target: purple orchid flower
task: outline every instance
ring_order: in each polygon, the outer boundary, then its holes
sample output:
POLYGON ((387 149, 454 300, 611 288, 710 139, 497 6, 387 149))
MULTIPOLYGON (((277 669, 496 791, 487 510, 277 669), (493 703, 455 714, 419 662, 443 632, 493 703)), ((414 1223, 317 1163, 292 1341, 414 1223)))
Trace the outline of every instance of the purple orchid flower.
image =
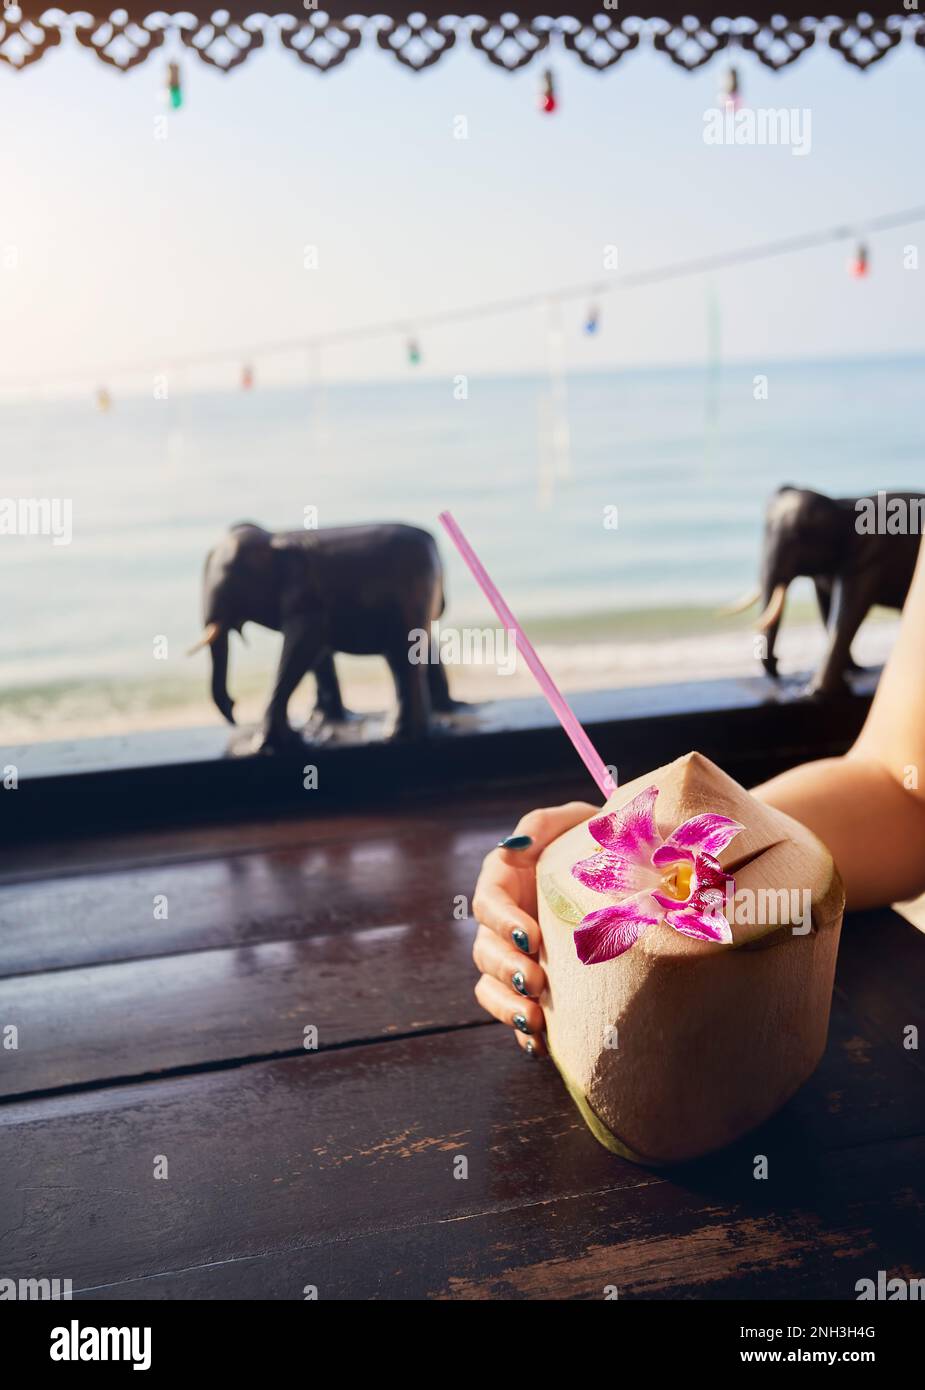
POLYGON ((582 963, 593 964, 612 960, 631 948, 646 929, 663 921, 678 932, 699 940, 729 944, 733 933, 723 911, 727 887, 735 881, 721 869, 716 857, 744 827, 730 818, 708 812, 686 821, 663 840, 656 827, 654 809, 659 789, 651 785, 618 810, 592 819, 587 828, 603 849, 572 866, 571 873, 579 881, 596 892, 619 894, 619 899, 585 917, 575 931, 576 950, 582 963))

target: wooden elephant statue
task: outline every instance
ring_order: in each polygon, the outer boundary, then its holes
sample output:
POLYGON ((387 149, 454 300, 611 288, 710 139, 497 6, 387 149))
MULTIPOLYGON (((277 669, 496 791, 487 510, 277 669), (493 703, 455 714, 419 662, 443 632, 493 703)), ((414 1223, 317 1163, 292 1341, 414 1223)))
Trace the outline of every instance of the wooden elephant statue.
POLYGON ((235 524, 207 556, 203 582, 204 634, 193 651, 209 646, 212 658, 211 696, 221 713, 233 725, 233 707, 226 685, 229 635, 249 621, 283 633, 283 646, 273 690, 264 716, 259 747, 269 750, 299 738, 288 723, 287 701, 306 672, 316 674, 318 711, 329 720, 343 720, 345 713, 333 658, 335 652, 384 655, 391 669, 400 705, 395 736, 419 737, 428 731, 431 711, 453 708, 444 668, 434 657, 417 664, 408 659, 411 632, 430 629, 430 624, 444 612, 443 569, 435 541, 426 530, 402 524, 376 524, 273 533, 251 522, 235 524))
POLYGON ((881 492, 856 498, 832 498, 811 490, 788 485, 780 488, 770 499, 766 513, 760 588, 736 604, 731 611, 742 611, 760 598, 765 606, 757 625, 767 638, 762 662, 769 677, 777 678, 775 646, 789 584, 801 575, 812 578, 819 606, 828 634, 827 650, 810 684, 810 693, 829 695, 845 688, 845 671, 856 667, 851 657, 851 644, 864 617, 875 604, 901 610, 909 588, 918 553, 925 502, 925 494, 881 492))

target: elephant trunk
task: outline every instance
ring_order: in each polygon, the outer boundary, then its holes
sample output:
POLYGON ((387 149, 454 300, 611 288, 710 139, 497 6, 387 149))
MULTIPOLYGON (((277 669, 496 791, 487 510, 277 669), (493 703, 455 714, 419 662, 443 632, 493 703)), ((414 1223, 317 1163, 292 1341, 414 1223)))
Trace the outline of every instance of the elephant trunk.
POLYGON ((227 688, 228 640, 227 630, 222 629, 211 643, 212 671, 211 692, 214 703, 228 723, 234 724, 233 703, 229 697, 227 688))
POLYGON ((777 662, 775 654, 775 646, 786 597, 787 585, 784 581, 772 585, 769 579, 763 586, 764 609, 756 624, 757 630, 764 635, 764 647, 761 660, 767 674, 773 679, 777 676, 777 662))

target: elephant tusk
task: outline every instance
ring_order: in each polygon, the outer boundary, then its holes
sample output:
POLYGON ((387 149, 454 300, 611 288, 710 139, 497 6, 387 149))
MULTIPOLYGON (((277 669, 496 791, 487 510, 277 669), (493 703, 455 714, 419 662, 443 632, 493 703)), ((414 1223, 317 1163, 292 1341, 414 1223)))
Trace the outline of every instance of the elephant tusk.
POLYGON ((731 616, 745 611, 759 601, 761 594, 760 588, 756 587, 731 604, 723 607, 719 611, 719 616, 731 616))
POLYGON ((782 582, 775 587, 766 608, 757 621, 756 628, 760 631, 766 632, 779 620, 783 610, 787 587, 782 582))
POLYGON ((206 647, 212 646, 221 635, 222 631, 221 624, 214 622, 207 625, 200 640, 196 643, 188 650, 187 655, 192 655, 206 647))

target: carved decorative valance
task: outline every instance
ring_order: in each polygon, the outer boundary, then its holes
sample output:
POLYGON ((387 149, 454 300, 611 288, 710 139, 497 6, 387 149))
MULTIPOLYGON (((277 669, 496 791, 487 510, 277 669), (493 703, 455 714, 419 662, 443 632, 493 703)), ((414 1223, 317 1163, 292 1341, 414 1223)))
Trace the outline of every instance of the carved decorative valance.
POLYGON ((623 5, 602 0, 596 5, 569 5, 570 15, 547 16, 522 6, 517 14, 480 3, 480 15, 362 12, 363 8, 329 2, 324 10, 292 0, 262 5, 255 13, 247 3, 220 9, 204 3, 172 13, 153 10, 150 2, 90 13, 76 7, 64 9, 35 4, 11 5, 5 1, 0 18, 0 65, 17 70, 31 65, 64 40, 83 47, 113 69, 127 72, 158 51, 173 58, 184 51, 221 72, 232 72, 258 50, 282 46, 315 72, 329 72, 362 45, 375 45, 410 71, 422 72, 454 49, 469 45, 498 67, 511 72, 563 50, 599 73, 615 67, 628 53, 650 46, 686 72, 696 70, 718 54, 749 53, 773 71, 789 66, 812 46, 827 46, 857 68, 867 69, 902 43, 913 43, 925 52, 925 0, 902 0, 890 7, 872 6, 856 16, 782 17, 765 5, 751 5, 752 15, 733 18, 687 15, 683 8, 661 4, 658 15, 621 13, 623 5))

